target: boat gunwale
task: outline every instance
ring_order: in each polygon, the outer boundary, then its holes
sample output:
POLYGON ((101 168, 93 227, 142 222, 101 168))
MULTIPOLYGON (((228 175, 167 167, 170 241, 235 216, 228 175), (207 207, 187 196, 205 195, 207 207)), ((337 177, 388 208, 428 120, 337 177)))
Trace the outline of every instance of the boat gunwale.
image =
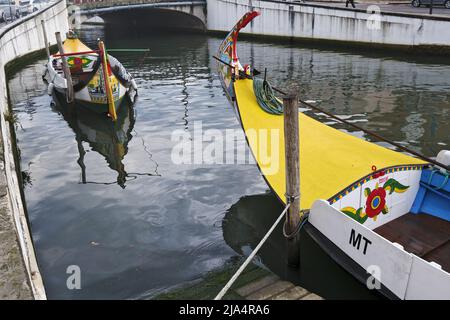
MULTIPOLYGON (((385 167, 372 172, 356 180, 340 190, 335 194, 327 199, 322 199, 327 201, 331 204, 333 204, 339 196, 346 196, 343 194, 354 186, 369 178, 370 181, 377 173, 384 172, 388 170, 394 169, 400 169, 407 168, 407 170, 421 170, 426 167, 430 166, 429 162, 422 164, 411 164, 397 165, 385 167), (408 168, 413 167, 413 169, 408 168)), ((271 185, 268 180, 264 174, 250 145, 247 135, 245 135, 247 145, 251 152, 260 173, 263 178, 270 189, 277 197, 282 203, 286 204, 286 200, 281 198, 271 185)), ((238 114, 238 120, 243 131, 245 132, 245 129, 241 119, 242 119, 238 102, 236 97, 232 97, 232 101, 236 110, 238 114)), ((233 91, 236 92, 234 85, 235 81, 240 81, 232 78, 233 91)), ((403 169, 398 171, 404 171, 403 169)), ((366 142, 373 143, 368 141, 366 142)))
MULTIPOLYGON (((371 180, 375 174, 390 170, 399 171, 405 171, 401 169, 412 170, 409 168, 420 170, 431 165, 429 162, 421 164, 402 164, 384 167, 371 172, 361 177, 338 191, 326 200, 331 204, 332 204, 350 192, 359 183, 368 179, 371 180)), ((230 75, 230 83, 228 88, 225 81, 224 73, 219 70, 219 77, 221 84, 226 96, 236 110, 241 128, 245 132, 244 126, 237 97, 237 93, 234 82, 242 80, 236 78, 230 65, 224 65, 223 68, 227 68, 230 75), (231 96, 229 91, 231 87, 234 96, 231 96)), ((231 49, 232 54, 231 63, 237 66, 241 65, 239 57, 237 53, 237 41, 240 30, 245 27, 239 28, 241 22, 247 14, 258 11, 250 11, 245 14, 227 34, 219 46, 218 52, 218 56, 221 56, 226 52, 222 50, 228 46, 223 45, 226 43, 230 36, 233 36, 233 46, 231 49), (233 35, 237 27, 237 34, 233 35)), ((274 189, 264 174, 250 145, 247 135, 244 134, 248 146, 250 150, 260 173, 269 187, 271 191, 275 193, 278 199, 284 204, 286 204, 286 200, 281 198, 274 189)), ((259 12, 255 15, 247 23, 248 25, 254 18, 258 16, 259 12)), ((388 149, 401 154, 405 154, 405 153, 387 148, 388 149)), ((361 140, 377 145, 378 144, 362 139, 361 140)), ((343 131, 329 126, 331 128, 338 131, 343 131)), ((253 95, 256 93, 251 88, 253 95)), ((249 79, 253 81, 253 76, 249 79)), ((218 67, 220 62, 217 62, 218 67)), ((306 208, 307 210, 311 208, 306 208)))
MULTIPOLYGON (((308 234, 329 257, 343 269, 354 277, 358 281, 362 284, 365 284, 367 280, 371 275, 360 265, 327 237, 308 221, 307 221, 302 229, 308 234)), ((391 300, 402 300, 398 296, 391 291, 387 286, 380 282, 380 289, 371 289, 374 291, 391 300)))

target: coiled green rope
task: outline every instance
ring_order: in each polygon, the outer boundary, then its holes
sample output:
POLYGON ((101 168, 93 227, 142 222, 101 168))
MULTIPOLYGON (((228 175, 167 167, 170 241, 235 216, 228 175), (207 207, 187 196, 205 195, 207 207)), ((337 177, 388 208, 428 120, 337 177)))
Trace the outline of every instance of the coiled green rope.
POLYGON ((282 101, 275 96, 274 91, 268 82, 262 79, 254 78, 253 81, 253 87, 255 95, 257 99, 258 103, 263 110, 271 114, 278 115, 283 114, 283 106, 282 101))

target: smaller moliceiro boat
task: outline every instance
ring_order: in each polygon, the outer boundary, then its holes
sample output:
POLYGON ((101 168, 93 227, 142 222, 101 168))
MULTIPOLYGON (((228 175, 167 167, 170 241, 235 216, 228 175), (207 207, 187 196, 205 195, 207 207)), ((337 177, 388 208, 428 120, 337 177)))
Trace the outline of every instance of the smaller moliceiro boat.
MULTIPOLYGON (((376 279, 373 286, 389 298, 412 299, 450 299, 450 181, 449 177, 450 151, 441 151, 437 157, 440 167, 432 166, 429 162, 368 142, 330 127, 300 112, 299 116, 300 202, 301 211, 309 213, 308 218, 300 232, 306 232, 338 263, 364 283, 376 279)), ((236 48, 238 32, 257 16, 258 12, 249 12, 243 16, 221 44, 217 56, 219 76, 227 96, 234 107, 247 139, 248 144, 261 172, 269 186, 282 202, 286 204, 284 123, 282 106, 266 82, 257 78, 248 65, 242 66, 239 61, 236 48), (258 131, 272 137, 275 141, 259 143, 258 131), (270 132, 279 132, 273 137, 270 132)))
POLYGON ((67 61, 69 67, 72 80, 74 95, 74 99, 78 104, 98 113, 106 113, 115 121, 117 117, 116 112, 120 106, 123 98, 127 93, 131 95, 137 93, 137 87, 135 81, 119 61, 115 58, 107 53, 103 43, 100 41, 98 50, 93 50, 80 41, 74 32, 69 32, 66 39, 63 44, 64 54, 57 53, 49 57, 44 78, 49 84, 48 91, 51 95, 54 89, 58 94, 67 95, 67 82, 63 71, 62 60, 63 56, 67 61))

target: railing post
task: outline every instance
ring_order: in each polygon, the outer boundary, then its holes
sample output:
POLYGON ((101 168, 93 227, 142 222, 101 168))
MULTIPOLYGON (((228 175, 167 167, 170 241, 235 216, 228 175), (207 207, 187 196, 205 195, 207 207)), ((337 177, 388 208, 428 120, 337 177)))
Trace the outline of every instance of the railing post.
POLYGON ((285 149, 286 175, 286 202, 290 204, 286 218, 285 230, 287 237, 288 262, 289 266, 298 267, 300 262, 299 239, 299 235, 297 231, 300 221, 300 170, 299 147, 299 123, 298 100, 297 94, 290 94, 283 98, 284 112, 284 127, 285 149))
POLYGON ((67 62, 67 58, 64 55, 64 50, 61 38, 60 32, 56 32, 55 34, 59 51, 59 52, 61 56, 62 66, 66 81, 67 85, 66 94, 66 98, 68 103, 72 103, 74 99, 74 95, 73 86, 70 70, 67 62))
POLYGON ((43 33, 44 43, 45 41, 45 46, 47 57, 48 58, 50 58, 50 55, 49 44, 46 31, 45 22, 44 20, 41 20, 42 29, 43 33))

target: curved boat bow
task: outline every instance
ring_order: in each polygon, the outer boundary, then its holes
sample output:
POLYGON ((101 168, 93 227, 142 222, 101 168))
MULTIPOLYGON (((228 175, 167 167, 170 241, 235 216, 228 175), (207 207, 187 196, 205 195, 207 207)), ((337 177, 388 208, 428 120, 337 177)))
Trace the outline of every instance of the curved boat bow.
MULTIPOLYGON (((437 299, 450 299, 450 222, 450 192, 449 173, 430 168, 428 162, 377 145, 330 127, 299 111, 300 210, 310 210, 306 230, 330 256, 364 283, 374 264, 381 271, 373 276, 381 283, 381 292, 388 296, 404 299, 432 298, 437 299)), ((285 193, 286 187, 284 121, 279 101, 269 90, 261 91, 261 81, 256 83, 248 65, 242 67, 237 56, 237 39, 240 30, 258 16, 258 12, 247 12, 230 32, 220 46, 218 54, 218 68, 221 81, 227 96, 235 109, 258 167, 270 187, 282 202, 286 204, 285 193)), ((450 160, 450 151, 440 157, 450 160)))
MULTIPOLYGON (((300 112, 299 117, 300 162, 301 200, 301 209, 310 209, 314 200, 325 199, 332 201, 341 191, 362 179, 390 169, 401 168, 419 170, 426 162, 401 153, 396 152, 350 135, 323 124, 300 112)), ((267 182, 282 202, 285 202, 285 161, 283 115, 278 115, 266 112, 259 104, 254 89, 253 78, 240 63, 237 54, 237 40, 239 31, 260 14, 254 11, 246 14, 236 25, 221 44, 219 49, 218 56, 224 63, 218 62, 219 75, 228 97, 238 113, 240 122, 245 132, 249 146, 260 169, 267 182), (267 134, 267 142, 262 140, 267 134)))

